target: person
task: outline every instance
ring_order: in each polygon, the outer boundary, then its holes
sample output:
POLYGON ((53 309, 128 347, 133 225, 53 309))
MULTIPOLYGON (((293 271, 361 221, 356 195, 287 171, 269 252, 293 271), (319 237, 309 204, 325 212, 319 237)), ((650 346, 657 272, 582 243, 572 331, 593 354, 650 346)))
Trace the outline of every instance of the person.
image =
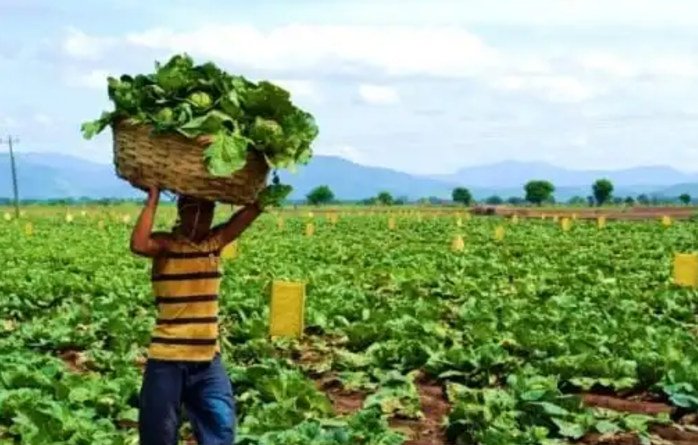
POLYGON ((130 246, 132 253, 152 259, 152 286, 158 308, 158 317, 151 337, 140 396, 139 433, 140 445, 174 445, 178 443, 181 420, 180 411, 183 405, 198 445, 231 445, 235 442, 236 410, 233 388, 220 357, 218 311, 218 297, 221 279, 220 254, 223 248, 241 235, 260 215, 267 205, 276 204, 288 194, 290 187, 276 184, 265 188, 254 203, 245 206, 224 223, 212 228, 215 203, 189 196, 180 196, 177 202, 178 220, 172 232, 152 232, 160 191, 154 187, 147 188, 148 198, 132 232, 130 246))

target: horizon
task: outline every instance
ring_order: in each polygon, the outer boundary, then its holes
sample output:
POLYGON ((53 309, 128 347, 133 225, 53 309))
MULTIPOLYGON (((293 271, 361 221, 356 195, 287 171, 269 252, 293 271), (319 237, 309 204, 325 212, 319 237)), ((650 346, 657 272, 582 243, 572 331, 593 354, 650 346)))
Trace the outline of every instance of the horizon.
POLYGON ((159 1, 146 5, 127 0, 110 0, 88 5, 78 1, 14 0, 0 3, 7 38, 0 44, 0 90, 5 108, 0 113, 0 134, 19 137, 18 152, 62 153, 102 163, 110 162, 111 135, 83 141, 78 126, 111 107, 106 98, 106 76, 150 71, 155 60, 163 60, 176 52, 189 52, 199 62, 210 60, 233 73, 276 82, 290 90, 296 103, 315 114, 322 133, 314 146, 317 154, 338 156, 361 165, 386 168, 419 176, 450 175, 454 165, 464 168, 507 162, 544 162, 564 169, 614 171, 660 164, 685 172, 698 171, 698 57, 689 44, 698 36, 698 5, 684 0, 668 0, 664 2, 618 0, 575 2, 494 0, 487 4, 464 5, 454 1, 405 0, 399 7, 387 0, 324 3, 302 0, 291 5, 272 0, 250 3, 203 0, 204 7, 193 9, 181 0, 159 1), (97 19, 109 15, 108 24, 97 19))
MULTIPOLYGON (((316 156, 338 159, 363 167, 384 169, 406 174, 412 176, 428 178, 439 180, 441 176, 445 177, 457 175, 461 170, 492 167, 509 164, 530 165, 536 165, 574 172, 585 173, 589 172, 610 173, 614 173, 624 171, 647 169, 671 169, 683 174, 698 174, 698 170, 695 171, 682 169, 666 164, 642 165, 638 165, 613 169, 598 169, 594 168, 586 169, 581 169, 566 167, 551 162, 532 160, 533 161, 509 159, 474 165, 467 165, 460 167, 453 171, 448 173, 435 173, 417 174, 395 169, 390 167, 373 165, 357 162, 339 155, 325 154, 314 154, 309 163, 310 165, 316 156)), ((111 159, 91 159, 78 156, 70 153, 54 152, 27 151, 23 152, 15 150, 15 157, 17 158, 23 155, 34 156, 38 156, 53 155, 53 156, 77 159, 84 162, 106 166, 112 166, 111 159)), ((0 154, 10 154, 7 150, 0 150, 0 154)))

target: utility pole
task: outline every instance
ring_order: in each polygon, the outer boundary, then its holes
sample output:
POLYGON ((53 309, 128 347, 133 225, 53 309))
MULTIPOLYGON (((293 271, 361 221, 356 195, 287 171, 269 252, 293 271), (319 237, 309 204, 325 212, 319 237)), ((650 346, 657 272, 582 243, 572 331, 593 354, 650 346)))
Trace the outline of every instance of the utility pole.
POLYGON ((6 140, 0 139, 0 144, 7 144, 9 148, 10 160, 13 185, 15 216, 18 219, 20 215, 19 205, 18 190, 18 183, 17 178, 15 161, 14 159, 13 144, 19 143, 19 139, 11 137, 9 134, 6 140))

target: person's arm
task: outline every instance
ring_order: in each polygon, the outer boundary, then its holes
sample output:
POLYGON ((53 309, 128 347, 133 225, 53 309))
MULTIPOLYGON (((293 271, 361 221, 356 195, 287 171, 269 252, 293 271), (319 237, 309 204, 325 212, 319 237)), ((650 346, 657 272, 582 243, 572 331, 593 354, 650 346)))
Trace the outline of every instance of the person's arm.
POLYGON ((159 234, 152 233, 153 226, 156 210, 158 205, 160 192, 157 188, 151 187, 148 191, 148 197, 145 205, 141 212, 132 232, 130 244, 130 248, 132 252, 138 255, 151 258, 156 257, 166 249, 166 238, 159 234))
POLYGON ((262 213, 262 209, 258 203, 254 203, 247 205, 238 211, 226 222, 218 226, 213 230, 217 243, 222 248, 237 239, 262 213))

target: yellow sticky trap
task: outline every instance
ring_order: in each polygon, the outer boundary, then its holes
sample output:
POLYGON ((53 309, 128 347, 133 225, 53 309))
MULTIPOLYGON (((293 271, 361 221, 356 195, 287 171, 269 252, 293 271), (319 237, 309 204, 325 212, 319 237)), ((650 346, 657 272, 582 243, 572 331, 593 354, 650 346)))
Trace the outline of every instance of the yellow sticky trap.
POLYGON ((418 222, 422 222, 423 220, 423 216, 421 213, 417 215, 417 218, 418 222))
POLYGON ((564 232, 568 232, 569 231, 571 227, 571 223, 570 219, 565 217, 565 218, 562 219, 561 224, 562 229, 564 232))
POLYGON ((604 217, 599 217, 597 220, 597 225, 599 229, 602 229, 606 227, 606 218, 604 217))
POLYGON ((101 220, 98 222, 98 226, 100 230, 103 230, 105 227, 105 222, 101 220))
POLYGON ((461 235, 459 235, 453 238, 451 245, 451 250, 455 252, 460 252, 464 250, 465 246, 463 238, 461 235))
POLYGON ((221 253, 221 258, 226 259, 232 259, 236 257, 238 253, 238 250, 237 241, 235 241, 225 246, 221 253))
POLYGON ((465 220, 469 220, 471 219, 471 215, 468 211, 468 213, 465 213, 464 218, 465 220))
POLYGON ((494 238, 497 241, 502 241, 504 238, 505 234, 505 230, 503 226, 499 226, 495 229, 494 238))
POLYGON ((577 220, 577 215, 578 214, 574 213, 572 215, 572 220, 575 221, 577 220))
POLYGON ((282 282, 276 280, 272 285, 271 297, 270 320, 270 337, 294 337, 298 338, 302 337, 304 329, 305 283, 282 282))
POLYGON ((663 216, 662 219, 662 224, 666 227, 667 227, 671 226, 672 222, 671 218, 668 216, 663 216))
POLYGON ((396 222, 395 224, 395 219, 394 217, 390 217, 388 221, 388 226, 389 230, 394 230, 395 228, 396 222))
POLYGON ((86 217, 87 216, 87 212, 83 210, 82 212, 81 210, 81 215, 82 217, 86 217))
POLYGON ((285 223, 283 218, 278 218, 277 221, 277 227, 279 230, 283 230, 285 226, 285 223))
POLYGON ((307 236, 312 236, 315 232, 315 225, 312 223, 308 223, 307 225, 306 223, 305 234, 307 236))
POLYGON ((4 213, 4 220, 6 221, 10 221, 12 220, 12 216, 8 213, 4 213))
POLYGON ((456 220, 456 226, 460 228, 461 227, 463 226, 463 222, 461 218, 462 217, 458 217, 456 220))
POLYGON ((541 220, 545 220, 546 219, 546 215, 545 214, 541 214, 541 220))
POLYGON ((126 224, 130 223, 131 219, 131 216, 129 215, 125 215, 122 217, 122 221, 125 225, 126 224))
POLYGON ((558 215, 554 215, 553 217, 553 221, 556 223, 559 222, 559 217, 558 215))
POLYGON ((26 211, 22 210, 20 212, 20 217, 26 217, 26 211))
POLYGON ((33 234, 33 227, 31 223, 27 223, 24 229, 26 236, 32 236, 33 234))
POLYGON ((68 213, 65 217, 65 221, 68 223, 71 223, 73 220, 74 219, 72 214, 68 213))
POLYGON ((511 219, 512 224, 518 224, 519 221, 518 216, 517 214, 514 214, 511 219))
POLYGON ((338 215, 336 214, 331 214, 330 217, 330 222, 332 225, 336 225, 338 221, 338 215))
POLYGON ((313 218, 314 216, 313 212, 308 212, 307 215, 308 218, 313 218))
POLYGON ((676 285, 696 288, 698 285, 698 254, 695 253, 689 254, 676 253, 674 257, 674 282, 676 285))

